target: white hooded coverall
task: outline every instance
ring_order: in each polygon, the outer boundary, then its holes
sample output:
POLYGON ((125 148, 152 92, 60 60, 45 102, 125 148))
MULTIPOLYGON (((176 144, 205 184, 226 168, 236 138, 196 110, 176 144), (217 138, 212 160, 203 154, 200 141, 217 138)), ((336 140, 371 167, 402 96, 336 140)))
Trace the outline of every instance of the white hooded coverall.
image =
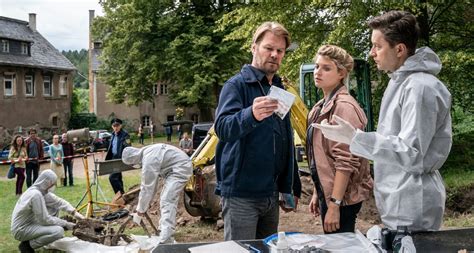
POLYGON ((438 230, 442 224, 446 196, 445 189, 439 170, 447 158, 452 144, 452 134, 450 110, 451 104, 451 96, 445 85, 434 76, 441 71, 441 62, 437 55, 428 47, 424 47, 417 50, 415 54, 407 59, 401 67, 389 75, 391 79, 382 98, 377 132, 363 132, 358 129, 352 141, 350 147, 351 152, 374 161, 374 192, 376 204, 384 225, 394 230, 398 226, 408 226, 409 230, 415 231, 424 230, 438 230))
POLYGON ((142 164, 142 174, 139 198, 136 211, 142 213, 146 212, 149 208, 151 201, 155 195, 157 190, 159 175, 164 179, 164 184, 160 199, 160 207, 161 211, 160 224, 160 243, 166 242, 171 239, 175 231, 177 207, 180 194, 192 174, 192 164, 188 155, 178 148, 171 145, 163 144, 156 144, 139 148, 129 147, 125 148, 122 154, 122 159, 124 163, 129 165, 142 164))
POLYGON ((23 193, 17 202, 12 214, 11 231, 15 239, 21 241, 30 241, 30 246, 35 249, 43 246, 64 237, 64 231, 63 227, 67 227, 71 228, 74 224, 53 216, 49 214, 47 206, 63 209, 73 213, 74 209, 71 205, 65 205, 66 201, 47 191, 47 189, 56 184, 57 176, 52 170, 44 170, 39 176, 35 183, 23 193))

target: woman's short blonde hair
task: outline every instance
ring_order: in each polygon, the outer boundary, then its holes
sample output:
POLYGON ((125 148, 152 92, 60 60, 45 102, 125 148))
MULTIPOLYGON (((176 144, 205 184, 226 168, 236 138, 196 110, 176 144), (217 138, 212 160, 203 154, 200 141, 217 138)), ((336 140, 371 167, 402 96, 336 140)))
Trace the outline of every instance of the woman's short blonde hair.
POLYGON ((334 62, 338 68, 339 69, 345 69, 349 74, 352 70, 354 65, 354 61, 351 55, 347 53, 344 49, 334 45, 322 45, 318 50, 314 58, 315 62, 318 55, 327 57, 334 62))
POLYGON ((289 33, 284 26, 279 23, 275 22, 264 22, 263 24, 258 27, 253 36, 253 37, 252 43, 258 44, 262 40, 265 33, 269 31, 273 33, 276 36, 280 36, 284 37, 286 44, 286 48, 287 48, 291 45, 290 37, 289 33))
POLYGON ((347 74, 343 81, 345 85, 346 84, 347 84, 350 72, 353 70, 354 65, 354 61, 351 55, 345 50, 344 49, 334 45, 322 45, 318 50, 314 58, 314 62, 316 62, 317 57, 320 56, 324 56, 328 58, 334 62, 338 69, 339 70, 343 70, 343 69, 347 71, 347 74))

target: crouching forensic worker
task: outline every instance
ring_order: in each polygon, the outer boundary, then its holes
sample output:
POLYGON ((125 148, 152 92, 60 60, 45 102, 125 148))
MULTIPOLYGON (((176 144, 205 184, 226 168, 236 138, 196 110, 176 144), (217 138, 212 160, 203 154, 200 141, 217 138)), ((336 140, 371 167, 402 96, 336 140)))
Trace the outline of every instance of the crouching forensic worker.
POLYGON ((151 201, 157 192, 158 180, 160 175, 164 180, 164 185, 161 192, 160 205, 161 214, 160 215, 160 236, 159 243, 170 243, 174 242, 173 235, 175 231, 177 207, 179 198, 179 195, 192 174, 192 164, 188 155, 178 148, 171 145, 163 144, 155 144, 139 148, 129 147, 125 148, 122 154, 122 160, 125 164, 132 165, 140 164, 142 168, 142 174, 139 198, 136 211, 133 215, 135 223, 139 224, 145 213, 149 208, 151 201))
POLYGON ((20 252, 34 252, 34 250, 64 237, 64 229, 72 230, 75 224, 55 217, 60 209, 73 215, 79 219, 85 218, 79 213, 66 201, 58 197, 52 193, 56 185, 57 177, 53 171, 48 169, 42 172, 34 183, 18 200, 12 214, 11 232, 15 239, 21 241, 19 248, 20 252))

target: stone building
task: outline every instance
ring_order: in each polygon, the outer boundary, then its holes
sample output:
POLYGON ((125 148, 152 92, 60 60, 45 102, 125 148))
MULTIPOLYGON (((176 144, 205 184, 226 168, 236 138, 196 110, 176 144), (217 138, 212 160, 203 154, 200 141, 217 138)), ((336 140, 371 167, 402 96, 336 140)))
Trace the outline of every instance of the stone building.
POLYGON ((20 132, 26 133, 28 127, 34 127, 42 133, 60 132, 66 130, 71 111, 72 85, 73 74, 76 69, 73 64, 39 33, 36 28, 36 14, 30 13, 28 22, 0 16, 0 83, 2 87, 0 91, 0 129, 9 133, 20 132))
MULTIPOLYGON (((172 103, 168 96, 168 88, 166 84, 160 84, 158 81, 153 90, 154 98, 154 102, 143 102, 136 106, 128 106, 125 104, 116 104, 108 100, 107 97, 109 86, 102 82, 98 78, 100 63, 99 57, 101 53, 101 49, 102 43, 92 39, 91 31, 89 34, 89 112, 95 113, 98 118, 109 119, 112 117, 116 117, 127 120, 134 129, 126 129, 129 131, 136 131, 140 122, 145 128, 149 128, 152 123, 155 133, 163 133, 164 129, 162 124, 171 121, 175 120, 176 108, 172 103)), ((199 122, 199 110, 196 106, 191 108, 184 108, 184 114, 182 119, 187 120, 191 120, 195 122, 199 122)), ((95 15, 93 10, 89 10, 89 26, 90 29, 95 15)), ((176 134, 176 125, 174 131, 176 134)))

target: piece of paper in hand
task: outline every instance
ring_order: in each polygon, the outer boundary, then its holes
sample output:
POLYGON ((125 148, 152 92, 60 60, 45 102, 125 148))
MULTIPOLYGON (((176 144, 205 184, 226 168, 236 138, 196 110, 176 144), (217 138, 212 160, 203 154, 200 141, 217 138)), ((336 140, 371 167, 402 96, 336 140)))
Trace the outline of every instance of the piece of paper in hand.
POLYGON ((278 101, 278 107, 276 111, 275 109, 275 113, 282 119, 284 118, 290 109, 295 100, 295 95, 285 90, 280 88, 273 85, 272 85, 267 96, 273 99, 277 99, 278 101))

